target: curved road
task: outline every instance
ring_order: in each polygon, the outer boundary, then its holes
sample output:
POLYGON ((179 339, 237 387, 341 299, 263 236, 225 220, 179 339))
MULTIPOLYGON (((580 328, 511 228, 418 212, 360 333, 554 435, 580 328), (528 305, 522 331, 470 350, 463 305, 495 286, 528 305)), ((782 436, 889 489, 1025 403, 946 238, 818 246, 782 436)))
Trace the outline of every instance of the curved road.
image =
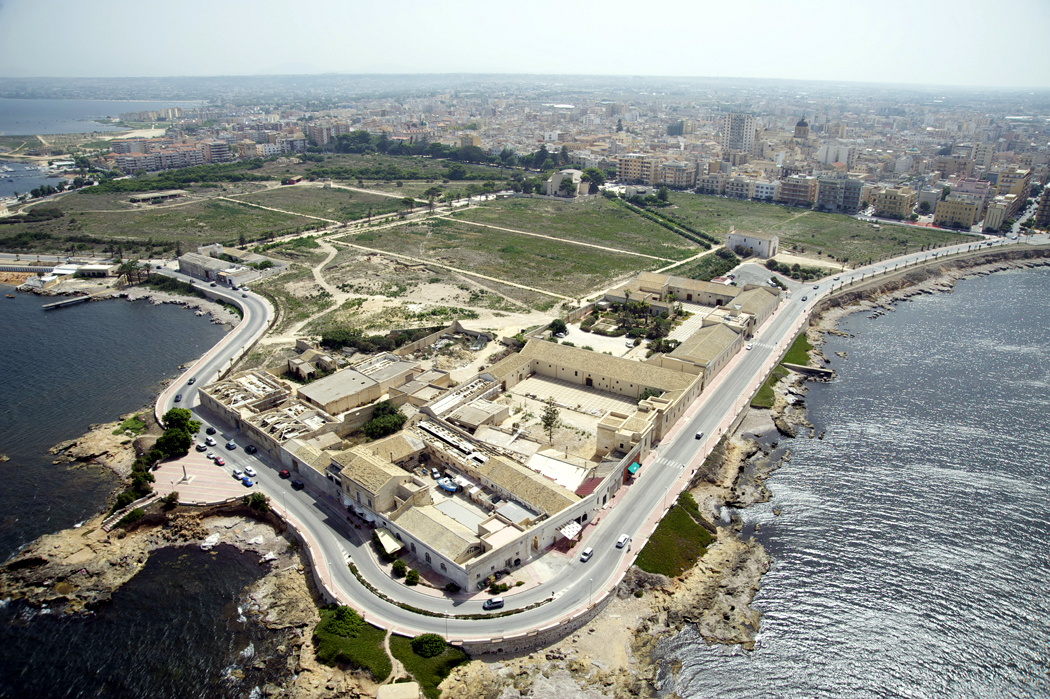
MULTIPOLYGON (((216 439, 231 440, 240 447, 226 452, 228 468, 252 465, 257 469, 256 485, 305 537, 321 576, 342 602, 363 610, 368 621, 409 634, 434 632, 456 640, 497 638, 520 634, 556 624, 582 611, 613 588, 645 542, 641 538, 632 544, 634 553, 615 548, 615 541, 622 533, 637 537, 677 496, 690 474, 749 398, 753 389, 780 357, 816 303, 834 288, 898 266, 990 245, 1001 246, 1010 241, 995 239, 909 255, 847 272, 794 292, 758 332, 751 351, 740 352, 686 413, 669 438, 657 447, 657 455, 648 458, 639 478, 601 514, 601 521, 586 543, 595 550, 590 562, 581 562, 577 556, 554 580, 522 592, 506 594, 508 610, 544 601, 539 607, 496 619, 463 619, 441 615, 484 614, 480 600, 437 598, 392 579, 373 558, 365 530, 356 530, 346 521, 345 512, 338 502, 313 497, 310 493, 292 490, 289 481, 279 478, 280 463, 267 454, 247 455, 242 451, 247 442, 205 410, 195 410, 199 419, 219 430, 216 439), (409 611, 375 596, 349 571, 346 561, 352 560, 365 580, 389 597, 440 616, 429 616, 409 611), (701 440, 694 437, 698 430, 706 434, 701 440)), ((182 406, 193 408, 197 386, 215 379, 241 349, 262 335, 273 311, 267 302, 255 294, 217 289, 224 297, 246 308, 243 322, 161 396, 157 408, 167 410, 176 391, 183 394, 182 406), (190 375, 199 378, 194 386, 185 385, 190 375)))

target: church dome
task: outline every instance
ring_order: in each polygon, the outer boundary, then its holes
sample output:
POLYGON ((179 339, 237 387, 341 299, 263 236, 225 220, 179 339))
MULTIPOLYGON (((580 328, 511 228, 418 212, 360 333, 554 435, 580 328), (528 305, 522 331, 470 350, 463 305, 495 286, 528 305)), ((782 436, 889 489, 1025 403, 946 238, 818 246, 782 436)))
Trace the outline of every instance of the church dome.
POLYGON ((803 127, 808 128, 808 124, 805 120, 804 116, 797 122, 796 127, 803 127))

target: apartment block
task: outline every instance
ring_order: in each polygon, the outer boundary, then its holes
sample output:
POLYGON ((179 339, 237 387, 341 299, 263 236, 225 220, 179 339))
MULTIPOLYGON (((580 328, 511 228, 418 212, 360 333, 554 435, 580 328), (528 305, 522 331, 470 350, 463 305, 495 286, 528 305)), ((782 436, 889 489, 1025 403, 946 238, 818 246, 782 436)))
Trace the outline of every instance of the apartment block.
POLYGON ((464 148, 470 146, 481 147, 481 139, 477 134, 471 133, 465 133, 459 135, 459 147, 464 148))
POLYGON ((223 141, 214 140, 202 143, 205 163, 218 163, 231 161, 233 158, 229 144, 223 141))
POLYGON ((991 143, 979 143, 974 146, 973 154, 974 166, 985 172, 991 167, 995 149, 995 145, 991 143))
POLYGON ((1007 218, 1011 218, 1021 210, 1030 193, 1031 169, 1006 169, 999 172, 997 193, 999 196, 1014 195, 1013 208, 1007 214, 1007 218))
POLYGON ((691 189, 696 186, 697 178, 697 168, 695 164, 681 161, 672 161, 659 164, 656 184, 685 189, 686 188, 691 189))
POLYGON ((972 176, 974 162, 967 156, 961 155, 937 156, 934 161, 934 169, 940 171, 944 177, 958 176, 964 178, 972 176))
POLYGON ((983 200, 979 195, 951 193, 943 200, 937 202, 935 210, 933 223, 938 226, 969 229, 978 222, 983 206, 983 200))
POLYGON ((754 185, 753 198, 757 200, 766 201, 774 201, 779 198, 781 185, 780 180, 765 181, 767 180, 755 180, 754 185))
POLYGON ((854 179, 827 177, 818 179, 818 189, 815 204, 818 209, 835 212, 850 213, 855 213, 860 210, 864 185, 862 181, 854 179))
POLYGON ((884 188, 875 193, 873 203, 876 216, 901 219, 908 218, 917 202, 917 192, 909 187, 901 187, 897 188, 884 188))
POLYGON ((619 156, 618 161, 618 180, 627 183, 635 183, 651 185, 655 184, 658 167, 658 160, 654 156, 638 153, 630 153, 619 156))
POLYGON ((723 195, 725 191, 727 177, 724 173, 718 172, 702 175, 697 178, 697 182, 696 189, 697 193, 713 195, 723 195))
POLYGON ((801 205, 811 204, 817 200, 818 188, 818 179, 812 176, 804 175, 795 175, 782 179, 780 191, 780 201, 790 204, 801 205))
POLYGON ((732 177, 726 180, 724 194, 728 197, 742 199, 749 199, 753 198, 754 192, 754 181, 750 177, 732 177))
POLYGON ((1050 226, 1050 187, 1045 187, 1039 200, 1038 207, 1035 216, 1035 224, 1040 227, 1045 227, 1050 226))
POLYGON ((721 134, 720 144, 723 152, 723 159, 727 158, 729 152, 734 151, 750 154, 754 145, 757 126, 755 116, 744 114, 727 114, 722 117, 720 126, 721 134))

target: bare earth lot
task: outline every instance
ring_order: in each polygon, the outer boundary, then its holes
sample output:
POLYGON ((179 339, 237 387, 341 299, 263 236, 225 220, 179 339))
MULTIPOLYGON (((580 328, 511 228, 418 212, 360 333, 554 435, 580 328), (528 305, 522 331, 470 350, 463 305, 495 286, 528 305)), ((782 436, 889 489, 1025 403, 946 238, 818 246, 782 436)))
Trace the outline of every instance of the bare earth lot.
POLYGON ((250 194, 236 197, 238 200, 278 209, 283 211, 340 221, 351 221, 367 218, 369 211, 375 216, 400 210, 405 208, 399 199, 356 191, 352 191, 340 187, 326 189, 319 185, 281 186, 250 194))

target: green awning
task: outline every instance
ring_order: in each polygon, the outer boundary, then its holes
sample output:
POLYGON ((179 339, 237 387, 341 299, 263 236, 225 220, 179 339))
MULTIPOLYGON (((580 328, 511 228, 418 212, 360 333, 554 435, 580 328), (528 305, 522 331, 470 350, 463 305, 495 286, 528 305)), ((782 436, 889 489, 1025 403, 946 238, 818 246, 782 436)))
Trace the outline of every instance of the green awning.
POLYGON ((628 472, 633 475, 634 474, 640 469, 640 464, 634 461, 628 469, 628 472))

